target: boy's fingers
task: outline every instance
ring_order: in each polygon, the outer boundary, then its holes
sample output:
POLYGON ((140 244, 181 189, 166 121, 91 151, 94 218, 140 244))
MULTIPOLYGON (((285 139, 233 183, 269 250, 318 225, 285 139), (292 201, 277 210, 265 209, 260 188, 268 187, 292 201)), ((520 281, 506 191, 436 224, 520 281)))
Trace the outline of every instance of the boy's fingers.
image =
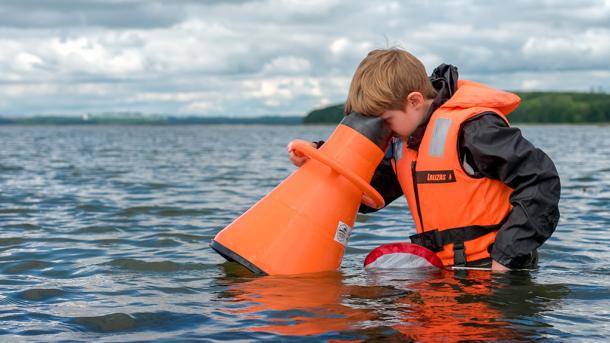
POLYGON ((294 156, 299 157, 303 157, 306 155, 304 155, 299 151, 293 150, 292 153, 294 156))
POLYGON ((287 150, 290 152, 295 150, 292 147, 293 142, 297 141, 295 140, 292 141, 287 144, 287 150))
POLYGON ((289 159, 295 166, 299 167, 309 158, 305 156, 300 154, 296 155, 294 151, 289 151, 289 159))
POLYGON ((304 155, 300 152, 296 150, 288 148, 288 153, 291 158, 293 156, 298 157, 303 157, 304 155))
MULTIPOLYGON (((299 168, 303 163, 309 159, 309 157, 308 157, 299 151, 292 149, 292 142, 290 142, 287 146, 288 153, 290 161, 299 168)), ((313 143, 309 143, 314 147, 316 147, 316 144, 312 142, 313 143)))

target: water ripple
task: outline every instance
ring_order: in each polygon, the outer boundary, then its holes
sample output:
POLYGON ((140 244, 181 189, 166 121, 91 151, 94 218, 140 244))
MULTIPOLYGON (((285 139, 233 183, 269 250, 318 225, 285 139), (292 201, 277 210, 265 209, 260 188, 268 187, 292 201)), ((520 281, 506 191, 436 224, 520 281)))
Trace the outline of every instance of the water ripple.
POLYGON ((206 316, 193 314, 188 314, 168 312, 162 312, 148 313, 147 312, 130 314, 122 313, 115 313, 98 316, 73 318, 71 322, 77 325, 82 326, 84 330, 103 333, 109 333, 126 331, 145 330, 162 330, 167 327, 172 327, 173 329, 182 328, 199 325, 209 320, 206 316))
POLYGON ((123 258, 125 259, 116 259, 104 264, 130 271, 147 272, 151 272, 168 273, 180 271, 200 270, 204 270, 208 268, 208 265, 197 263, 178 263, 171 261, 145 261, 134 259, 123 258))
POLYGON ((58 297, 66 295, 66 292, 60 289, 54 288, 34 288, 30 289, 20 292, 20 298, 24 300, 35 301, 46 301, 52 298, 58 297))

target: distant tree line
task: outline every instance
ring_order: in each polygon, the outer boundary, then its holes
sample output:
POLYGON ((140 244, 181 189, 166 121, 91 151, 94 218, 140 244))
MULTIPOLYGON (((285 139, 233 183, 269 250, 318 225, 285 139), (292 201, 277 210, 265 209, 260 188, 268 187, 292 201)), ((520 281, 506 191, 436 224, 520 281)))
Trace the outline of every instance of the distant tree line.
POLYGON ((342 104, 334 105, 319 109, 316 109, 307 114, 303 120, 303 123, 308 124, 312 124, 339 123, 342 119, 344 115, 343 111, 344 105, 342 104))
POLYGON ((511 121, 515 122, 556 123, 589 123, 610 122, 610 94, 599 93, 553 92, 518 92, 517 94, 521 97, 522 103, 509 117, 511 121))
MULTIPOLYGON (((522 99, 520 106, 508 116, 511 122, 520 123, 591 123, 610 122, 610 94, 600 93, 554 92, 516 92, 522 99)), ((319 109, 313 110, 304 118, 304 123, 308 124, 323 123, 337 123, 343 118, 343 103, 319 109)))

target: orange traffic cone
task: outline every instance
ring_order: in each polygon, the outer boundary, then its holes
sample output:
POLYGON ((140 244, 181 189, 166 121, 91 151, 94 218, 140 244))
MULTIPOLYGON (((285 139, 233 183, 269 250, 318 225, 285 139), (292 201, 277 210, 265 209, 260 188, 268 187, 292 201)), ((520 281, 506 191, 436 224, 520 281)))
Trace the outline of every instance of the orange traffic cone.
POLYGON ((229 261, 236 261, 255 273, 272 275, 308 273, 335 270, 339 268, 355 219, 362 198, 378 209, 384 206, 384 199, 368 183, 382 158, 392 133, 381 118, 364 116, 357 113, 351 113, 345 117, 321 148, 315 149, 305 141, 294 141, 290 148, 310 157, 303 165, 245 213, 217 234, 210 246, 229 261))

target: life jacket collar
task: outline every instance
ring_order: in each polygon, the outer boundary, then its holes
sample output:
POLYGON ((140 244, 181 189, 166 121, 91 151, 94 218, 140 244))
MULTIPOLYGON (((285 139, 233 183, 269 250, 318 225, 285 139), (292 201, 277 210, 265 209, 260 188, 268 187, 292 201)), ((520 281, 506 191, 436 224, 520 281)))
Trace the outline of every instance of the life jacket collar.
POLYGON ((515 94, 492 88, 476 82, 465 80, 459 80, 457 84, 457 90, 453 96, 440 107, 446 108, 465 108, 482 107, 496 109, 506 116, 515 109, 520 103, 520 98, 515 94))

